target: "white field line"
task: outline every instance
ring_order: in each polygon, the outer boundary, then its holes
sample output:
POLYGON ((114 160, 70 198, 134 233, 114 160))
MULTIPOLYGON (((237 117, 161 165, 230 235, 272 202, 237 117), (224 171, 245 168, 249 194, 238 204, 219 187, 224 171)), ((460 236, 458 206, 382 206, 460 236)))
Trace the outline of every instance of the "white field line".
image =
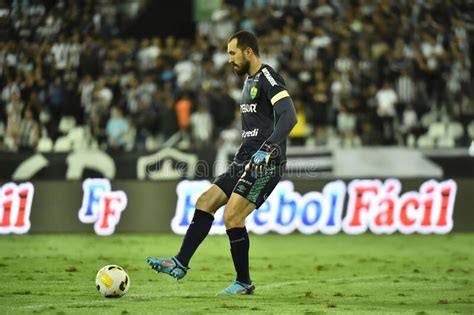
MULTIPOLYGON (((265 285, 257 286, 257 290, 266 290, 281 287, 299 284, 314 282, 314 283, 318 283, 318 281, 316 280, 300 280, 298 281, 277 282, 265 285)), ((388 275, 381 275, 377 276, 354 277, 337 278, 333 279, 320 279, 324 281, 325 282, 320 284, 344 281, 349 282, 368 280, 382 279, 384 278, 391 277, 388 275)))
POLYGON ((265 285, 257 285, 257 289, 255 289, 259 291, 262 290, 266 290, 281 287, 293 285, 307 283, 311 281, 309 280, 300 280, 302 281, 297 281, 279 282, 273 283, 265 285))

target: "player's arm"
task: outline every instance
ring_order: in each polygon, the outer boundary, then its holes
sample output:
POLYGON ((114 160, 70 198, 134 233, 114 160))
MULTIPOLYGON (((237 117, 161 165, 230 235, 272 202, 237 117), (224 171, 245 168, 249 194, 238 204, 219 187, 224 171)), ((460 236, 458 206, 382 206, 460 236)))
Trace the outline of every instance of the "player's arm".
POLYGON ((279 99, 273 104, 276 119, 275 128, 273 132, 270 137, 264 142, 271 145, 278 145, 287 139, 289 134, 297 122, 297 118, 295 108, 292 100, 287 91, 283 90, 277 94, 274 98, 278 96, 279 93, 283 97, 279 99))
POLYGON ((284 141, 286 141, 287 137, 297 122, 296 112, 291 98, 286 90, 282 90, 276 94, 271 100, 274 107, 276 121, 274 130, 267 140, 262 145, 258 151, 252 156, 249 167, 254 174, 258 176, 258 175, 263 173, 273 154, 275 158, 279 153, 279 145, 284 141))

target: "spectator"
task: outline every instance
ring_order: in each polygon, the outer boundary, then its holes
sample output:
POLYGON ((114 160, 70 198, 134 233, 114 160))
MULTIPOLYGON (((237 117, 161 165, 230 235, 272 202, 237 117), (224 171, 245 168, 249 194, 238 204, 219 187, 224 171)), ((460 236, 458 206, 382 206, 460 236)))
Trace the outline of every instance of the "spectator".
POLYGON ((187 93, 184 93, 178 100, 175 105, 176 113, 177 120, 179 129, 183 138, 187 138, 189 130, 191 113, 192 105, 191 99, 187 93))
POLYGON ((452 56, 452 61, 449 67, 449 73, 448 71, 446 90, 448 110, 453 116, 460 113, 460 109, 461 105, 466 97, 470 93, 469 84, 470 80, 469 65, 458 47, 454 41, 451 42, 452 56))
POLYGON ((417 114, 413 106, 414 105, 408 104, 405 108, 402 115, 402 122, 401 120, 400 130, 404 140, 404 141, 406 145, 407 139, 407 138, 410 134, 414 135, 415 133, 418 135, 419 124, 417 114))
POLYGON ((313 105, 312 115, 312 119, 313 127, 315 131, 315 136, 316 144, 326 144, 327 133, 327 129, 329 125, 330 102, 330 98, 328 88, 326 81, 323 76, 322 72, 318 72, 316 76, 317 81, 311 101, 313 105))
POLYGON ((327 48, 331 45, 332 41, 331 37, 330 37, 322 27, 319 27, 315 29, 315 35, 312 39, 310 43, 311 46, 316 50, 315 53, 317 57, 318 55, 319 50, 323 50, 327 48))
POLYGON ((441 75, 443 64, 442 64, 445 58, 445 52, 441 43, 436 41, 436 40, 429 32, 423 32, 422 34, 421 53, 424 60, 425 67, 423 68, 429 100, 432 103, 438 108, 441 104, 441 100, 443 96, 444 88, 444 83, 443 76, 441 75))
POLYGON ((24 112, 23 117, 20 124, 18 136, 16 140, 18 148, 23 151, 33 151, 36 147, 38 143, 40 136, 40 127, 38 122, 34 118, 33 110, 27 107, 24 112))
POLYGON ((66 42, 65 41, 65 36, 60 34, 58 42, 54 43, 52 47, 51 48, 51 52, 54 57, 54 60, 55 70, 60 74, 64 73, 64 71, 68 63, 68 46, 66 42))
POLYGON ((203 91, 208 100, 209 104, 210 112, 212 115, 214 125, 218 133, 223 130, 228 128, 232 124, 234 120, 234 111, 236 107, 236 103, 234 99, 230 96, 230 91, 229 86, 225 85, 217 88, 215 92, 206 89, 203 91))
POLYGON ((213 125, 212 118, 209 112, 203 104, 199 104, 197 109, 191 116, 190 120, 191 132, 191 136, 196 146, 200 147, 209 143, 211 139, 213 132, 213 125))
POLYGON ((163 95, 163 99, 164 107, 161 113, 160 122, 161 122, 163 135, 166 138, 168 138, 175 134, 179 129, 177 119, 177 115, 173 98, 169 95, 163 95))
POLYGON ((174 71, 177 77, 176 82, 180 89, 186 89, 190 88, 192 83, 196 81, 194 79, 196 76, 197 68, 195 64, 192 60, 185 58, 184 54, 181 52, 177 62, 174 67, 174 71))
POLYGON ((20 87, 17 83, 16 81, 10 79, 4 87, 3 87, 1 95, 1 100, 5 103, 9 102, 12 96, 15 95, 20 96, 21 92, 20 87))
POLYGON ((343 102, 351 96, 352 90, 352 85, 350 81, 346 75, 342 75, 336 71, 333 76, 334 80, 331 85, 330 90, 332 94, 332 109, 330 115, 333 116, 333 112, 339 108, 343 102))
POLYGON ((80 99, 81 105, 85 113, 89 115, 92 110, 92 93, 94 89, 94 83, 90 75, 85 75, 79 84, 80 99))
POLYGON ((343 43, 341 49, 340 48, 340 53, 337 59, 335 60, 334 67, 338 72, 344 74, 342 75, 346 75, 350 72, 354 70, 353 69, 354 64, 351 57, 350 56, 349 47, 347 43, 343 43))
POLYGON ((12 94, 10 98, 10 102, 6 106, 6 110, 7 120, 6 129, 5 144, 7 148, 12 151, 18 151, 18 140, 21 132, 20 127, 22 119, 21 120, 21 115, 24 105, 20 98, 20 96, 16 94, 12 94))
POLYGON ((394 144, 394 122, 396 115, 396 106, 398 99, 397 95, 389 82, 385 82, 382 88, 378 91, 376 95, 377 107, 376 112, 379 119, 381 131, 384 137, 385 144, 394 144))
POLYGON ((305 145, 306 139, 307 123, 306 114, 300 98, 294 98, 294 104, 295 108, 297 117, 297 124, 293 128, 289 135, 290 142, 292 145, 301 146, 305 145))
POLYGON ((415 99, 417 94, 415 82, 413 78, 409 73, 407 69, 402 69, 400 75, 396 81, 396 92, 402 111, 407 107, 415 104, 415 99))
POLYGON ((337 118, 337 128, 339 135, 341 139, 342 145, 346 146, 350 146, 358 143, 356 139, 355 130, 356 132, 356 118, 355 114, 351 112, 346 104, 343 102, 339 108, 339 112, 337 118))
POLYGON ((127 120, 123 115, 122 110, 118 107, 111 107, 111 117, 107 122, 106 129, 107 141, 110 148, 115 151, 119 150, 123 150, 127 142, 127 138, 126 137, 129 130, 129 124, 127 120))
POLYGON ((49 110, 52 116, 54 121, 59 122, 61 117, 64 104, 65 89, 63 81, 59 75, 54 78, 53 82, 49 84, 48 91, 48 96, 49 110))
POLYGON ((140 45, 140 48, 137 54, 138 64, 139 69, 143 72, 147 72, 155 67, 155 60, 159 55, 160 51, 159 47, 156 46, 156 42, 152 43, 149 39, 143 39, 140 45))

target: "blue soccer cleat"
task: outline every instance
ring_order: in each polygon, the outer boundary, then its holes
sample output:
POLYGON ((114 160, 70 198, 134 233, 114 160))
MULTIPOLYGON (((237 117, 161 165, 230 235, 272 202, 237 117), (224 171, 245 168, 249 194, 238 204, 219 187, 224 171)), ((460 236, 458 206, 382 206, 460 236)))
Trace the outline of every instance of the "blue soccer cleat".
POLYGON ((159 273, 165 273, 179 280, 183 278, 186 274, 189 268, 181 264, 175 257, 167 258, 147 257, 146 260, 150 267, 159 273))
POLYGON ((219 296, 231 296, 248 295, 253 294, 254 290, 255 290, 255 286, 251 284, 247 284, 237 281, 236 281, 222 291, 217 294, 219 296))

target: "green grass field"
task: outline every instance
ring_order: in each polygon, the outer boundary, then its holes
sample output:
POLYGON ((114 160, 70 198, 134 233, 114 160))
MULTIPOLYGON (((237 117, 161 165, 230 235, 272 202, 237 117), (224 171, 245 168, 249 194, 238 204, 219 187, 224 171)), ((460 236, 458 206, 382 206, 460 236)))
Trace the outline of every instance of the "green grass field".
POLYGON ((191 262, 191 269, 185 279, 178 282, 167 275, 157 274, 148 268, 144 258, 148 255, 174 255, 181 242, 181 236, 160 234, 154 235, 126 234, 108 237, 89 235, 33 235, 0 237, 0 314, 42 313, 47 314, 91 314, 228 313, 321 314, 325 313, 368 314, 429 314, 474 313, 474 234, 387 236, 364 235, 358 236, 339 235, 335 236, 313 235, 251 235, 251 274, 256 287, 256 295, 240 297, 216 297, 215 294, 229 284, 234 277, 227 236, 211 236, 207 238, 191 262), (130 274, 131 286, 127 295, 120 299, 104 299, 95 289, 94 276, 101 266, 112 263, 122 265, 130 274))

